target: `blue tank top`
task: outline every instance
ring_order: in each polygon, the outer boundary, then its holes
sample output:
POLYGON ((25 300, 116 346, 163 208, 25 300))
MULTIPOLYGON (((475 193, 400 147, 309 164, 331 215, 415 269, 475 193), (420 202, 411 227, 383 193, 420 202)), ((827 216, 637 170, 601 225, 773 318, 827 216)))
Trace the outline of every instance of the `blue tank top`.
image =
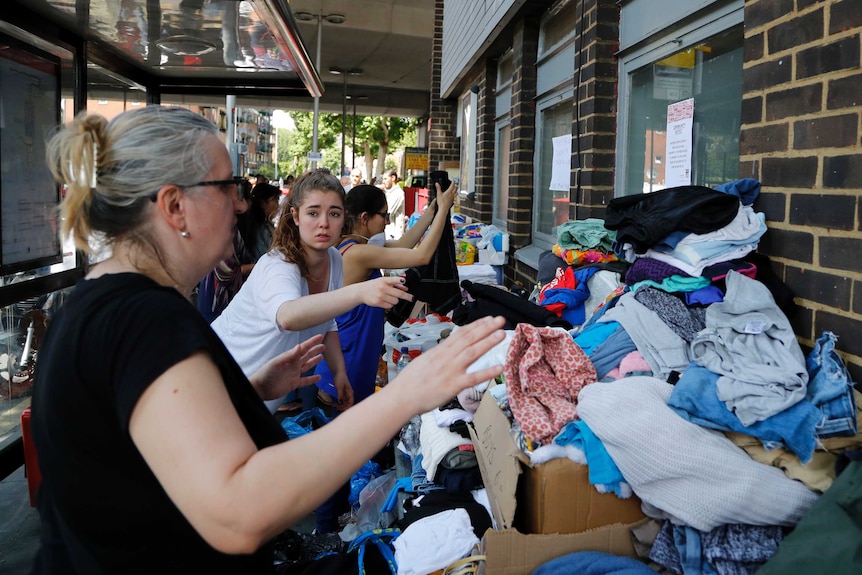
MULTIPOLYGON (((355 308, 336 317, 338 332, 348 378, 353 389, 355 404, 374 393, 378 364, 381 356, 384 336, 385 309, 361 304, 355 308)), ((322 377, 316 386, 334 398, 338 397, 334 386, 332 373, 324 360, 317 367, 315 373, 322 377)), ((350 245, 360 243, 354 239, 346 239, 337 246, 342 254, 350 245)), ((373 270, 366 279, 370 280, 382 277, 380 270, 373 270)))

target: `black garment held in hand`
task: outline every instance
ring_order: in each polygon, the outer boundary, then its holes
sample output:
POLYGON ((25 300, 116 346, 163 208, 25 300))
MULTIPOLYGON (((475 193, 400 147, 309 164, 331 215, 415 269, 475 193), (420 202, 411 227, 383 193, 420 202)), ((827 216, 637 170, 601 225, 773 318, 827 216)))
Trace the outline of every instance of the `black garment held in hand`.
MULTIPOLYGON (((456 308, 460 302, 461 296, 454 244, 454 235, 450 225, 445 225, 436 250, 429 264, 408 269, 405 274, 407 291, 414 296, 416 300, 427 303, 432 312, 444 315, 456 308)), ((387 321, 395 327, 401 326, 409 317, 415 303, 402 300, 387 312, 387 321)))

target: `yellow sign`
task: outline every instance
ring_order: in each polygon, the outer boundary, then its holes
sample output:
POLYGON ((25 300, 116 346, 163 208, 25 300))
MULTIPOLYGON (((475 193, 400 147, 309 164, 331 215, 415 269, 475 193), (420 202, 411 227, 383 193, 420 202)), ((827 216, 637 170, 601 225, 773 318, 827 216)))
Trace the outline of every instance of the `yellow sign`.
POLYGON ((429 160, 429 156, 427 148, 407 147, 405 150, 404 161, 406 170, 428 170, 429 160))

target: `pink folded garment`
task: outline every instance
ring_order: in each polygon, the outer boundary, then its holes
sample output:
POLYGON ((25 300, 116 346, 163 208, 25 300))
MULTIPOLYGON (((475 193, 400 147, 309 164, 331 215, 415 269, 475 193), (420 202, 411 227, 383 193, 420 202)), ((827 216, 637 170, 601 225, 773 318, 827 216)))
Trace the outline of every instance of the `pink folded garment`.
POLYGON ((556 328, 538 327, 527 324, 518 324, 508 349, 504 371, 511 410, 526 436, 532 441, 542 444, 550 443, 565 424, 577 418, 577 395, 584 386, 596 381, 596 372, 592 363, 584 352, 567 332, 556 328))

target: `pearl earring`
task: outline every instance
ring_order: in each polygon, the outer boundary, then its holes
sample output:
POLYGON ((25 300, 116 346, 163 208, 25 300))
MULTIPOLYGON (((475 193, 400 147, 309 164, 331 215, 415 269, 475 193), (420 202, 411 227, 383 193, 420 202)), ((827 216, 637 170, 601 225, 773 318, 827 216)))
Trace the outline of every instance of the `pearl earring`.
POLYGON ((181 237, 185 238, 189 238, 190 236, 189 232, 185 230, 184 230, 180 232, 181 237))

